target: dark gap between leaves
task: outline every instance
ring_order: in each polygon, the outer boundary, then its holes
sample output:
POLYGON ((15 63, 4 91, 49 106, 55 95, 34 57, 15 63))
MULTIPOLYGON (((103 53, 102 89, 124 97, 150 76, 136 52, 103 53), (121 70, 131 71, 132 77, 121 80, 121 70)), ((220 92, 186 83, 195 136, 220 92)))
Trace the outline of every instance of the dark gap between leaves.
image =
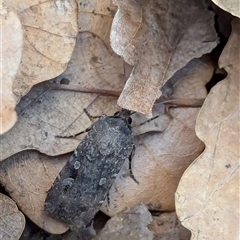
POLYGON ((210 92, 211 88, 215 86, 217 83, 221 81, 227 77, 227 74, 225 74, 217 73, 213 75, 211 79, 205 86, 207 90, 208 94, 210 92))

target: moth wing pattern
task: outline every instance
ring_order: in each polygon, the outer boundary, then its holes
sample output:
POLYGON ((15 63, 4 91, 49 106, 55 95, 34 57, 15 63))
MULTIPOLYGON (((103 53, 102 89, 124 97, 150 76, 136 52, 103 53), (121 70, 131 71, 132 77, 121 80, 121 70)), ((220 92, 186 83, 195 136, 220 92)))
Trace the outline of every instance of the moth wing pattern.
POLYGON ((81 142, 54 182, 48 193, 45 203, 44 209, 48 214, 65 222, 73 229, 83 229, 93 218, 101 206, 107 195, 111 187, 125 160, 130 156, 133 149, 133 135, 130 127, 126 121, 120 117, 109 116, 111 117, 104 116, 94 123, 92 127, 86 136, 81 142))

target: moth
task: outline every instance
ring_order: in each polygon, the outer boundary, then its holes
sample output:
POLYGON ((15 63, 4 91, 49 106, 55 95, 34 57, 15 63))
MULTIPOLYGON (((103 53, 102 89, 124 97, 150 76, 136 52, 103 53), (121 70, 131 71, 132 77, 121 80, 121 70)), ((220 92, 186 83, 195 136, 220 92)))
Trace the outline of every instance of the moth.
POLYGON ((131 158, 134 149, 133 134, 130 125, 131 120, 130 115, 130 111, 124 109, 113 116, 102 116, 98 121, 94 123, 86 136, 81 142, 68 161, 54 182, 51 188, 48 192, 45 202, 44 209, 48 214, 68 224, 71 229, 78 231, 85 228, 99 210, 124 162, 127 158, 131 158))

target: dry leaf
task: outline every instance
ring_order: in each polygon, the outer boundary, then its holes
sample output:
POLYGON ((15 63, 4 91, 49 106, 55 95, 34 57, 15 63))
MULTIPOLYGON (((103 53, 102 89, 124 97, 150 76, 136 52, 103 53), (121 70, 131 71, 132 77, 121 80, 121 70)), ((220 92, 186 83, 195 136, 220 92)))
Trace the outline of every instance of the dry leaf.
POLYGON ((214 28, 214 16, 201 1, 152 1, 139 1, 129 0, 121 1, 115 0, 114 2, 119 8, 114 18, 112 26, 110 38, 112 47, 115 52, 124 58, 126 62, 135 66, 117 103, 122 107, 149 115, 151 115, 152 107, 155 101, 160 95, 160 89, 175 72, 183 67, 192 59, 200 56, 211 51, 217 44, 217 35, 214 28))
POLYGON ((146 226, 152 221, 152 217, 147 208, 142 204, 139 205, 134 207, 128 210, 118 214, 110 219, 105 226, 100 232, 93 240, 107 240, 105 239, 112 240, 118 239, 131 240, 153 240, 153 233, 146 226))
POLYGON ((25 226, 25 218, 23 214, 19 211, 14 201, 13 201, 8 197, 0 192, 0 239, 5 240, 18 240, 20 237, 22 233, 25 226))
POLYGON ((232 33, 220 57, 219 65, 225 69, 228 74, 227 78, 220 82, 212 88, 201 110, 197 121, 196 130, 198 137, 205 143, 206 147, 204 152, 187 170, 184 174, 179 184, 176 195, 176 205, 177 213, 183 225, 192 231, 192 240, 197 239, 217 239, 222 240, 235 239, 239 239, 239 228, 238 223, 240 214, 239 207, 239 99, 240 53, 239 49, 240 33, 240 23, 239 19, 235 19, 232 24, 232 33))
POLYGON ((77 42, 74 52, 67 68, 65 72, 60 75, 60 78, 65 78, 70 80, 70 84, 87 88, 92 87, 98 89, 109 90, 122 91, 124 85, 126 81, 126 78, 124 66, 124 61, 114 53, 110 53, 106 47, 100 39, 89 33, 82 33, 78 35, 77 42))
MULTIPOLYGON (((199 109, 187 108, 178 108, 169 110, 173 118, 171 119, 165 117, 164 130, 162 126, 162 115, 159 122, 155 122, 162 132, 153 134, 147 134, 137 137, 135 143, 136 148, 132 163, 132 168, 134 176, 141 183, 138 185, 129 177, 128 164, 127 160, 110 191, 110 205, 106 201, 101 208, 107 215, 113 215, 123 210, 128 207, 134 206, 142 202, 147 205, 150 209, 161 210, 174 210, 175 206, 174 201, 174 194, 180 179, 184 171, 197 156, 202 152, 204 145, 197 137, 194 130, 195 124, 199 109)), ((206 98, 206 93, 205 84, 211 79, 214 68, 210 60, 204 58, 192 60, 189 64, 174 75, 172 79, 175 83, 174 90, 174 97, 178 98, 180 96, 187 98, 206 98), (174 80, 176 78, 182 81, 174 80)), ((154 112, 158 110, 161 106, 155 106, 154 112)))
POLYGON ((82 1, 78 1, 78 13, 79 11, 78 23, 80 32, 82 32, 87 31, 92 33, 99 37, 105 44, 107 48, 111 51, 109 35, 110 35, 110 31, 113 18, 117 9, 117 8, 113 5, 111 0, 80 0, 82 1))
MULTIPOLYGON (((18 204, 26 215, 44 229, 52 227, 51 226, 49 217, 43 221, 39 216, 41 216, 43 207, 43 203, 46 196, 46 192, 51 186, 55 178, 62 168, 64 164, 62 161, 59 161, 58 157, 53 158, 49 158, 44 155, 29 151, 20 153, 2 162, 0 172, 0 179, 2 183, 9 192, 15 201, 18 201, 18 204), (33 203, 31 204, 29 209, 29 202, 33 203), (29 188, 33 186, 33 190, 29 188), (44 172, 42 170, 44 166, 44 172)), ((202 87, 207 80, 212 74, 213 68, 210 63, 196 59, 188 65, 190 74, 188 78, 194 81, 195 90, 186 88, 190 85, 189 82, 184 83, 175 93, 176 97, 178 97, 177 93, 183 95, 182 91, 184 90, 187 96, 193 97, 193 96, 202 98, 206 94, 206 90, 202 87), (196 76, 200 75, 205 80, 201 80, 197 85, 196 76), (193 68, 201 69, 194 71, 193 68), (196 90, 199 95, 196 95, 196 90)), ((188 164, 181 162, 180 166, 173 162, 165 166, 165 169, 169 168, 169 173, 173 175, 173 179, 179 178, 183 170, 187 167, 190 162, 190 158, 198 154, 201 150, 201 145, 194 135, 190 138, 191 130, 186 132, 189 136, 191 143, 190 149, 189 160, 186 156, 187 148, 182 147, 184 156, 180 156, 180 160, 184 159, 188 164), (197 145, 194 146, 194 140, 197 145)), ((188 120, 189 127, 193 129, 195 114, 198 112, 193 109, 188 109, 188 116, 186 112, 183 113, 188 120)), ((96 111, 102 111, 101 107, 90 105, 90 113, 99 113, 96 111)), ((180 111, 176 109, 170 112, 176 117, 175 122, 180 121, 180 111)), ((136 160, 138 155, 143 155, 142 150, 145 146, 137 145, 136 160)), ((146 189, 142 196, 146 195, 146 199, 150 196, 145 193, 151 192, 150 186, 144 185, 146 189)), ((153 137, 149 135, 145 138, 142 138, 149 146, 153 143, 149 140, 153 137)), ((50 232, 61 231, 57 227, 46 230, 50 232)), ((146 160, 142 158, 145 163, 140 163, 139 170, 141 175, 143 164, 146 164, 146 160)), ((134 162, 133 171, 137 178, 140 176, 135 174, 137 170, 135 168, 138 164, 134 162)), ((106 107, 107 102, 102 101, 100 106, 106 107)), ((159 136, 155 135, 153 141, 159 141, 159 136)), ((168 135, 173 135, 174 129, 173 127, 168 135)), ((27 98, 24 106, 29 108, 27 98)), ((173 184, 176 189, 177 181, 174 180, 173 184)), ((166 191, 172 186, 168 185, 164 191, 166 191)), ((169 179, 162 179, 159 180, 165 182, 169 179)), ((40 99, 35 97, 35 103, 40 99)), ((170 193, 170 198, 173 198, 173 193, 170 193)), ((179 130, 180 134, 186 130, 179 130)), ((131 184, 129 184, 129 191, 131 191, 131 184)), ((171 143, 168 143, 170 148, 172 149, 171 143)), ((100 101, 105 98, 97 98, 100 101)), ((178 73, 180 77, 182 77, 181 73, 178 73)), ((179 85, 179 81, 174 85, 179 85)), ((66 157, 65 162, 70 157, 66 157)), ((148 174, 152 174, 151 169, 148 174)), ((113 203, 112 198, 109 203, 113 203)), ((151 162, 149 161, 148 165, 150 166, 151 162)), ((179 161, 178 157, 175 161, 179 161)), ((130 177, 129 181, 133 181, 130 177)), ((178 145, 181 146, 181 141, 178 145)), ((142 178, 145 180, 146 176, 142 178)), ((109 102, 109 98, 106 98, 109 102)), ((76 139, 77 144, 79 143, 76 139)))
POLYGON ((32 220, 36 224, 47 232, 55 234, 60 234, 64 232, 68 229, 64 224, 50 217, 45 213, 43 211, 43 206, 47 193, 55 179, 63 167, 70 156, 69 154, 53 158, 47 156, 34 151, 25 151, 12 156, 1 163, 0 174, 0 182, 10 194, 12 198, 18 205, 22 212, 32 220))
MULTIPOLYGON (((89 110, 93 115, 112 114, 117 110, 116 102, 116 98, 106 97, 99 97, 95 94, 87 94, 65 91, 58 91, 52 90, 40 85, 34 87, 32 91, 18 104, 17 109, 19 117, 19 121, 10 131, 3 135, 0 141, 1 146, 1 160, 2 160, 20 151, 27 149, 35 149, 48 155, 60 155, 74 150, 85 135, 81 135, 78 139, 60 139, 54 137, 57 135, 71 135, 83 131, 93 123, 90 120, 83 111, 83 108, 87 108, 90 104, 89 110)), ((59 77, 69 79, 71 85, 79 85, 85 87, 89 87, 119 90, 123 88, 126 79, 123 60, 115 54, 110 54, 100 39, 89 33, 82 33, 78 36, 75 49, 71 60, 66 71, 59 77)))
POLYGON ((0 87, 1 104, 0 109, 0 135, 6 132, 13 127, 17 120, 17 114, 14 109, 16 104, 15 96, 12 92, 12 88, 14 80, 18 70, 21 59, 22 51, 23 37, 21 25, 20 21, 17 15, 13 12, 6 8, 2 4, 1 15, 0 14, 1 22, 1 64, 0 87))
POLYGON ((240 17, 239 0, 212 0, 213 2, 221 8, 235 16, 240 17))
POLYGON ((189 240, 191 236, 191 235, 190 231, 182 226, 175 212, 170 212, 172 213, 162 213, 158 216, 153 216, 153 220, 149 226, 147 227, 154 233, 154 237, 153 240, 189 240))
POLYGON ((5 1, 5 3, 9 9, 11 9, 17 13, 22 25, 23 31, 23 48, 21 64, 14 82, 13 85, 13 92, 18 100, 30 90, 32 86, 38 83, 55 77, 62 73, 66 68, 71 57, 75 42, 76 36, 78 32, 77 19, 77 6, 75 0, 52 0, 48 1, 34 0, 21 0, 17 1, 5 1))

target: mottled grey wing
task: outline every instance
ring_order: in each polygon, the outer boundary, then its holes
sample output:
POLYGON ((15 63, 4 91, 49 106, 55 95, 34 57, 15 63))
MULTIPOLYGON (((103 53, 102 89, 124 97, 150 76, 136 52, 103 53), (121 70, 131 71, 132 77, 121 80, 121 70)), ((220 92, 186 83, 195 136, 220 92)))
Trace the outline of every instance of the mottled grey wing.
POLYGON ((114 180, 126 158, 131 154, 133 147, 133 141, 132 132, 128 125, 123 119, 114 117, 101 117, 92 127, 92 128, 76 149, 70 159, 62 170, 48 193, 45 203, 45 209, 50 215, 70 224, 74 228, 80 229, 85 227, 92 219, 105 199, 114 180))

